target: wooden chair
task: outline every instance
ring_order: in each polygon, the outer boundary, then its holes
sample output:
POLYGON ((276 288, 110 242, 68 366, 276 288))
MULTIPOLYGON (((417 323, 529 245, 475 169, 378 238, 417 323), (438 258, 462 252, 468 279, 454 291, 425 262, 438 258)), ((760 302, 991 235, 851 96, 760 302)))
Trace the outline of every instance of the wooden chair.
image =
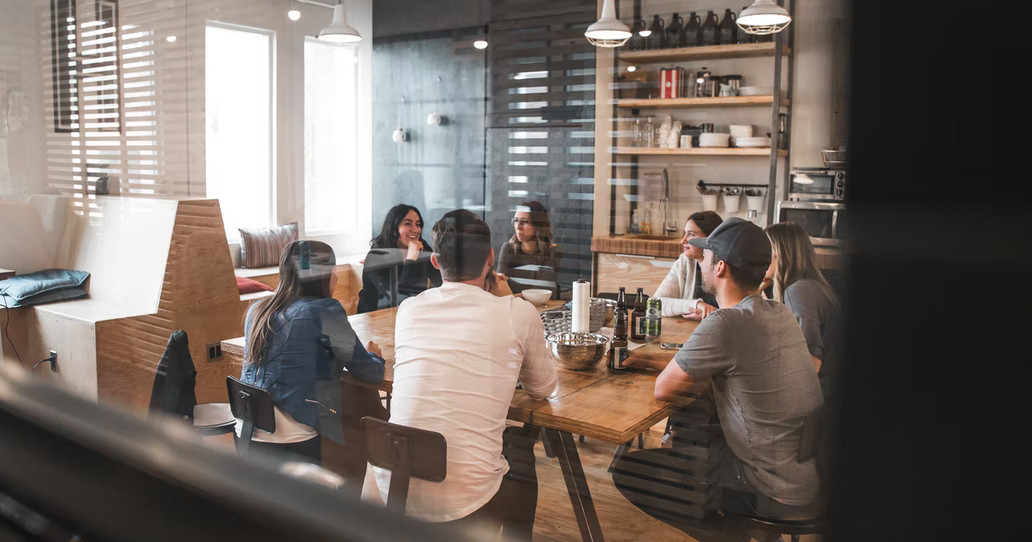
POLYGON ((187 333, 182 330, 176 330, 170 335, 164 352, 156 370, 148 408, 149 413, 175 414, 191 425, 204 436, 226 434, 234 431, 235 421, 229 403, 211 403, 197 404, 194 391, 196 371, 190 354, 187 333))
POLYGON ((236 441, 236 448, 239 454, 247 456, 255 427, 271 433, 275 431, 274 403, 271 395, 268 391, 243 382, 232 376, 228 376, 226 381, 232 414, 236 418, 242 420, 243 424, 240 436, 236 441))
POLYGON ((447 443, 444 437, 439 433, 390 423, 377 418, 367 416, 362 418, 361 423, 365 433, 366 449, 368 462, 374 466, 391 471, 391 478, 387 500, 387 509, 403 513, 406 506, 410 478, 413 477, 434 482, 442 482, 446 476, 447 443))

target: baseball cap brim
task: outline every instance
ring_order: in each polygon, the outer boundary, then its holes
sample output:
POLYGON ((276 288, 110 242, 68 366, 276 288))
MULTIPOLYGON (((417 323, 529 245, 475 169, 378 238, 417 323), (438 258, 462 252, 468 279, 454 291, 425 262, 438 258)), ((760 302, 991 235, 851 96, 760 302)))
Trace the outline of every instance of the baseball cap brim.
POLYGON ((708 237, 704 237, 700 238, 696 238, 690 239, 689 238, 688 243, 693 246, 702 249, 709 249, 710 247, 708 243, 708 237))

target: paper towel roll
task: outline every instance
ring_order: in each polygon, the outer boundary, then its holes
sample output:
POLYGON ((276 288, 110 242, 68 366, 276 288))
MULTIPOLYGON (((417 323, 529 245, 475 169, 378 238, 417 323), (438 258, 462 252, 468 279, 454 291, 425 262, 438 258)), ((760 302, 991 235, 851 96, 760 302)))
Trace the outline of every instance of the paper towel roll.
POLYGON ((589 332, 590 313, 590 282, 582 280, 573 282, 572 297, 572 310, 571 331, 577 333, 585 333, 589 332))

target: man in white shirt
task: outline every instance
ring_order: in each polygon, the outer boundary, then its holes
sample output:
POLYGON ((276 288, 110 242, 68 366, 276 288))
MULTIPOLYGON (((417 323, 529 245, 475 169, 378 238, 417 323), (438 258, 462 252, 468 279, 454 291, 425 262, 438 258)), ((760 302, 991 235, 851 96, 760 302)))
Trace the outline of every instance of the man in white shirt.
MULTIPOLYGON (((557 383, 555 365, 545 345, 543 327, 537 309, 523 299, 489 294, 494 258, 488 225, 466 209, 449 212, 433 227, 433 265, 442 271, 443 285, 406 299, 398 308, 395 338, 395 360, 390 422, 438 432, 447 440, 447 478, 441 483, 411 480, 406 514, 430 522, 488 523, 501 526, 507 539, 531 539, 538 486, 534 469, 533 439, 520 427, 506 428, 505 419, 518 381, 529 396, 543 400, 553 392, 557 383)), ((381 494, 386 495, 390 473, 376 469, 381 494)))

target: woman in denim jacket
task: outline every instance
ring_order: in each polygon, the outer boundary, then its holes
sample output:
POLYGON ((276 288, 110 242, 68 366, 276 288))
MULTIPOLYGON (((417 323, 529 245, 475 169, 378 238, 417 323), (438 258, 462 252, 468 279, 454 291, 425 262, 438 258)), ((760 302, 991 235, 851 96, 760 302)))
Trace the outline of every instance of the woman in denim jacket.
POLYGON ((248 311, 245 323, 245 360, 240 380, 269 391, 275 403, 275 431, 271 433, 255 429, 252 439, 256 448, 271 446, 278 451, 287 451, 304 456, 317 463, 321 462, 321 434, 343 445, 340 420, 341 390, 339 377, 345 369, 358 380, 370 383, 382 382, 385 365, 378 346, 371 341, 364 347, 349 324, 346 313, 339 301, 331 297, 336 281, 334 274, 335 256, 329 245, 316 241, 300 240, 286 246, 280 258, 280 282, 273 295, 252 305, 248 311))

